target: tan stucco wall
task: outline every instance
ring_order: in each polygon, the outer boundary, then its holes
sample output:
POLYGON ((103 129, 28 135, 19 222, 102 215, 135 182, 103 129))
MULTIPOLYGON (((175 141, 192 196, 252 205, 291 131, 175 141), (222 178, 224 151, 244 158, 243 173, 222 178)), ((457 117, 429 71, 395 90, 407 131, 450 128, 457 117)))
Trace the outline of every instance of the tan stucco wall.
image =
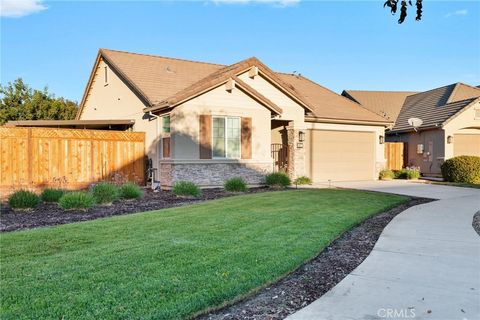
POLYGON ((240 79, 262 94, 264 96, 270 100, 282 109, 282 115, 275 119, 293 121, 295 122, 293 124, 295 128, 303 129, 305 125, 304 118, 305 109, 291 98, 281 91, 260 75, 258 75, 253 78, 249 77, 247 71, 239 76, 240 79))
POLYGON ((237 88, 233 89, 230 93, 223 85, 215 89, 185 103, 175 108, 171 113, 172 160, 195 160, 199 159, 199 115, 225 116, 248 117, 252 117, 252 161, 271 161, 270 148, 271 139, 270 126, 271 112, 266 108, 237 88))
MULTIPOLYGON (((452 136, 455 134, 480 134, 480 118, 475 118, 475 110, 480 108, 480 102, 477 102, 448 122, 444 127, 445 137, 452 136)), ((453 143, 449 144, 445 140, 445 159, 453 157, 454 153, 454 149, 455 139, 453 143)))
POLYGON ((157 120, 150 121, 144 118, 146 114, 141 110, 146 106, 118 76, 108 67, 108 83, 106 84, 104 80, 104 72, 105 62, 100 61, 94 76, 90 91, 86 99, 83 111, 79 118, 83 120, 123 119, 135 119, 135 124, 132 130, 146 132, 145 145, 148 156, 152 158, 155 164, 157 154, 156 150, 157 140, 157 120))
MULTIPOLYGON (((385 128, 382 126, 356 125, 342 124, 320 123, 315 123, 307 122, 306 125, 307 130, 333 130, 342 131, 365 132, 374 132, 375 165, 372 171, 372 179, 378 179, 378 173, 385 165, 386 161, 384 153, 384 144, 379 144, 379 136, 384 135, 385 128)), ((311 159, 309 158, 308 145, 309 141, 306 141, 305 146, 307 151, 305 158, 305 171, 310 173, 310 169, 311 159)), ((345 156, 348 157, 348 150, 345 151, 345 156)), ((308 140, 308 133, 306 136, 308 140)), ((356 159, 350 159, 353 161, 356 159)))

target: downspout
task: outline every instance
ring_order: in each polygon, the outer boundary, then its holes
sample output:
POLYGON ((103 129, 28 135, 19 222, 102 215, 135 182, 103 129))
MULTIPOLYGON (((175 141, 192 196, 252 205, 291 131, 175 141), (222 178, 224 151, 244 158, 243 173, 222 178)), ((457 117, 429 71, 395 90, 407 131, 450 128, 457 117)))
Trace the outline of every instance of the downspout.
MULTIPOLYGON (((150 169, 155 169, 157 170, 152 170, 151 175, 152 180, 151 185, 152 190, 155 190, 160 187, 160 181, 155 181, 156 173, 157 171, 159 175, 160 168, 157 168, 157 167, 159 163, 159 153, 158 151, 160 140, 157 140, 157 143, 155 149, 155 156, 156 162, 155 160, 155 165, 152 164, 152 168, 150 169)), ((156 133, 156 139, 160 138, 159 137, 159 120, 160 116, 153 114, 150 110, 148 113, 149 116, 154 118, 156 122, 156 127, 155 125, 156 133)))

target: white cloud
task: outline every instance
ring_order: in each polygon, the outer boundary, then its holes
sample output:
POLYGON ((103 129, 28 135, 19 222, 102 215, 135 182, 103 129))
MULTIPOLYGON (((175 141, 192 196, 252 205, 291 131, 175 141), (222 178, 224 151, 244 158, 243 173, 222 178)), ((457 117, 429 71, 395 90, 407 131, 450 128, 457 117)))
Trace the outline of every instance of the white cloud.
POLYGON ((459 16, 466 16, 468 14, 468 10, 466 9, 461 9, 463 10, 459 10, 452 12, 451 12, 445 15, 445 17, 459 16))
POLYGON ((297 4, 301 1, 299 0, 211 0, 213 3, 218 4, 270 4, 275 6, 282 7, 292 6, 297 4))
POLYGON ((45 10, 47 8, 42 2, 42 0, 0 0, 0 16, 5 17, 20 17, 24 16, 45 10))

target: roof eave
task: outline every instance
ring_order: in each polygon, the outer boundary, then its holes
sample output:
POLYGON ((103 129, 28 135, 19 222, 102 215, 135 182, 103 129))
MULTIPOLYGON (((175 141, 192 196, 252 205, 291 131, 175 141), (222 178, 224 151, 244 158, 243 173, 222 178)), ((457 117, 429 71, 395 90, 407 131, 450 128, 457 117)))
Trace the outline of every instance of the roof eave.
POLYGON ((386 127, 390 126, 394 123, 393 122, 381 121, 363 120, 353 119, 338 119, 321 117, 317 117, 307 116, 309 117, 305 117, 305 121, 308 122, 334 123, 343 124, 356 124, 365 125, 382 126, 386 127))

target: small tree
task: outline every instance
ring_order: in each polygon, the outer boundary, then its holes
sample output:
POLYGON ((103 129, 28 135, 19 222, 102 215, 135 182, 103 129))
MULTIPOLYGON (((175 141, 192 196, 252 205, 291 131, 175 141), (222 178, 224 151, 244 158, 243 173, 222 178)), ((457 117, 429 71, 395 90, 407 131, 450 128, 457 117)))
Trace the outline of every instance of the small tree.
POLYGON ((4 125, 7 121, 24 120, 70 120, 75 118, 78 106, 76 102, 61 98, 57 98, 52 94, 48 92, 48 88, 44 88, 43 91, 29 88, 29 86, 25 84, 21 78, 17 78, 13 83, 10 82, 5 86, 0 85, 0 125, 4 125))

